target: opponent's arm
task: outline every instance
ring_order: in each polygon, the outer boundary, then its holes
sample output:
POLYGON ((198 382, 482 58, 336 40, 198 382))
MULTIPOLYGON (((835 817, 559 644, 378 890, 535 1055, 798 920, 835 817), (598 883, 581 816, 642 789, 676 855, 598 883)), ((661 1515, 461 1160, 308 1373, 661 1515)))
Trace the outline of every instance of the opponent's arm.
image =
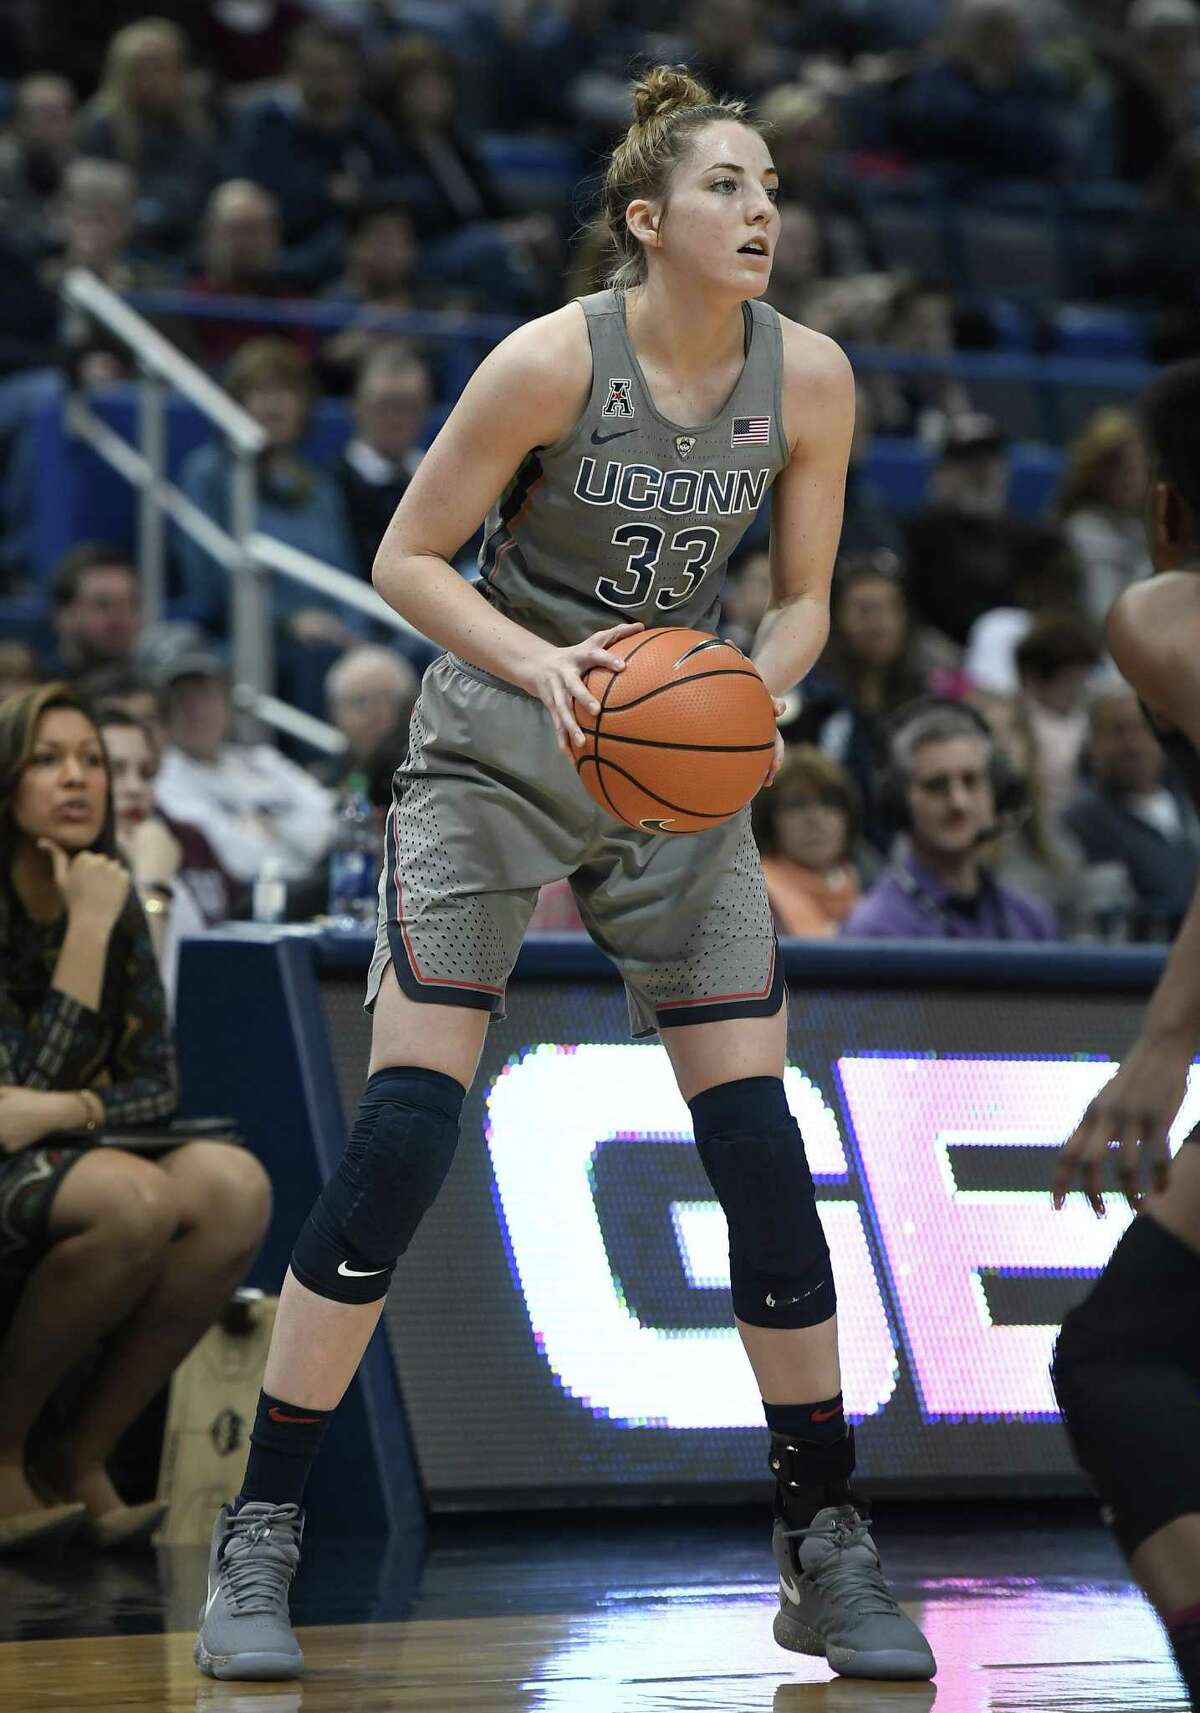
MULTIPOLYGON (((1053 1192, 1055 1207, 1061 1207, 1077 1173, 1094 1211, 1103 1213, 1102 1170, 1111 1143, 1117 1143, 1117 1170, 1124 1195, 1135 1209, 1141 1200, 1143 1169, 1154 1191, 1165 1189, 1169 1174, 1168 1133, 1185 1094, 1187 1076, 1200 1036, 1200 889, 1198 885, 1145 1015, 1139 1035, 1118 1071, 1092 1102, 1060 1154, 1053 1192)), ((1108 619, 1108 642, 1115 662, 1147 707, 1200 748, 1200 582, 1194 573, 1167 573, 1128 589, 1113 606, 1108 619)))
POLYGON ((784 321, 784 412, 792 459, 774 484, 770 552, 772 600, 754 643, 753 658, 774 696, 781 696, 807 674, 823 650, 829 631, 829 592, 843 516, 844 492, 855 408, 853 375, 848 360, 833 340, 784 321))
POLYGON ((627 624, 612 626, 570 649, 558 649, 500 613, 454 570, 450 560, 477 528, 531 450, 557 442, 585 408, 591 382, 590 355, 573 305, 514 332, 482 362, 418 468, 387 529, 373 566, 372 583, 387 603, 423 633, 454 653, 539 697, 551 712, 562 749, 584 743, 571 709, 572 696, 599 711, 582 682, 582 672, 599 663, 621 670, 623 661, 605 652, 606 644, 641 627, 627 624))

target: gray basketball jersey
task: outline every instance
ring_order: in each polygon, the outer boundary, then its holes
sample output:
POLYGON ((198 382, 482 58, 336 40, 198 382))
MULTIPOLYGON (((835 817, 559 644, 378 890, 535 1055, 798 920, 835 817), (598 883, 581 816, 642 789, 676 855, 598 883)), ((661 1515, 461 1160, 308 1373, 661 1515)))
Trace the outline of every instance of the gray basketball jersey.
POLYGON ((782 342, 778 313, 759 301, 745 303, 746 355, 740 378, 719 414, 709 422, 687 427, 669 421, 656 410, 626 331, 623 294, 610 289, 580 299, 591 341, 593 376, 588 404, 570 432, 556 444, 530 451, 488 518, 480 560, 480 591, 507 616, 557 645, 568 645, 622 620, 715 630, 726 566, 789 454, 781 422, 782 342))

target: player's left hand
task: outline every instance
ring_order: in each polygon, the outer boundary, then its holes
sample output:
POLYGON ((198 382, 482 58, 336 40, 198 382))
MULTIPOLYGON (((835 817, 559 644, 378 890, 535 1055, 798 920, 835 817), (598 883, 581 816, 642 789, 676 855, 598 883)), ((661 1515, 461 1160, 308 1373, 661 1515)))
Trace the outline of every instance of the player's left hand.
POLYGON ((1143 1177, 1150 1191, 1160 1192, 1167 1187, 1170 1163, 1168 1132, 1183 1100, 1192 1055, 1190 1042, 1180 1046, 1138 1041, 1114 1077, 1103 1087, 1060 1152, 1052 1193, 1054 1208, 1061 1209, 1076 1177, 1094 1212, 1101 1217, 1105 1211, 1102 1190, 1104 1166, 1111 1146, 1116 1144, 1117 1172, 1123 1195, 1136 1213, 1145 1192, 1143 1177))
MULTIPOLYGON (((763 788, 767 788, 772 784, 780 769, 784 758, 785 750, 783 737, 777 728, 775 738, 774 754, 763 788)), ((783 715, 787 707, 786 701, 780 698, 772 698, 775 716, 777 720, 783 715)))

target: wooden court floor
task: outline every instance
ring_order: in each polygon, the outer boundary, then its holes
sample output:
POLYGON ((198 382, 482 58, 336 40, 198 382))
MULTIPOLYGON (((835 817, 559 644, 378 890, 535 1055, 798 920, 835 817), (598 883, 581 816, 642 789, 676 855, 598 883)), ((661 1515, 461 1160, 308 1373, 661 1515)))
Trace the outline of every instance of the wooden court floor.
POLYGON ((1155 1617, 1124 1580, 1119 1560, 1099 1530, 1039 1524, 989 1533, 986 1518, 905 1538, 890 1528, 896 1585, 917 1591, 904 1603, 925 1629, 940 1663, 935 1685, 881 1685, 834 1678, 824 1663, 783 1653, 771 1640, 774 1591, 758 1533, 732 1524, 619 1537, 612 1528, 475 1546, 462 1528, 434 1545, 411 1579, 397 1555, 376 1557, 356 1579, 354 1547, 331 1548, 295 1600, 307 1671, 298 1685, 220 1684, 202 1677, 191 1663, 192 1622, 204 1581, 204 1554, 181 1548, 126 1565, 2 1567, 0 1586, 0 1657, 1 1713, 182 1713, 200 1709, 236 1713, 641 1713, 806 1713, 820 1709, 904 1713, 935 1707, 942 1713, 1180 1713, 1187 1707, 1155 1617), (310 1621, 324 1611, 347 1621, 310 1621))

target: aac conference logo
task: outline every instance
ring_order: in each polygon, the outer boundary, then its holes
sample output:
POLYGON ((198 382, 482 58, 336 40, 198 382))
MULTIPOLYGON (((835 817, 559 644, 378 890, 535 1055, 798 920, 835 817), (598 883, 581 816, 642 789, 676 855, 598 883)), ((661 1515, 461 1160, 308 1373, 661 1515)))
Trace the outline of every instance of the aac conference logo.
MULTIPOLYGON (((799 1068, 788 1066, 784 1088, 805 1140, 837 1282, 847 1412, 858 1421, 885 1411, 906 1360, 926 1421, 963 1416, 1051 1420, 1058 1414, 1047 1370, 1057 1325, 997 1324, 989 1307, 986 1280, 1098 1272, 1131 1217, 1115 1197, 1101 1223, 1077 1195, 1060 1215, 1052 1212, 1048 1192, 1053 1152, 1116 1066, 1107 1060, 873 1054, 838 1059, 834 1071, 849 1123, 846 1138, 823 1095, 799 1068), (1030 1149, 1046 1151, 1038 1189, 1003 1189, 1006 1149, 1028 1161, 1030 1149)), ((487 1137, 503 1223, 537 1346, 562 1388, 595 1414, 629 1427, 710 1428, 761 1425, 761 1403, 731 1324, 653 1324, 612 1261, 614 1232, 605 1230, 597 1167, 602 1156, 672 1147, 692 1141, 689 1116, 660 1045, 541 1045, 512 1059, 486 1091, 487 1137), (554 1137, 552 1146, 531 1147, 532 1136, 554 1137)), ((654 1255, 641 1256, 642 1271, 682 1277, 683 1294, 729 1292, 727 1233, 720 1205, 700 1193, 671 1198, 654 1255)), ((1171 1138, 1175 1147, 1200 1118, 1200 1085, 1194 1076, 1171 1138)))

